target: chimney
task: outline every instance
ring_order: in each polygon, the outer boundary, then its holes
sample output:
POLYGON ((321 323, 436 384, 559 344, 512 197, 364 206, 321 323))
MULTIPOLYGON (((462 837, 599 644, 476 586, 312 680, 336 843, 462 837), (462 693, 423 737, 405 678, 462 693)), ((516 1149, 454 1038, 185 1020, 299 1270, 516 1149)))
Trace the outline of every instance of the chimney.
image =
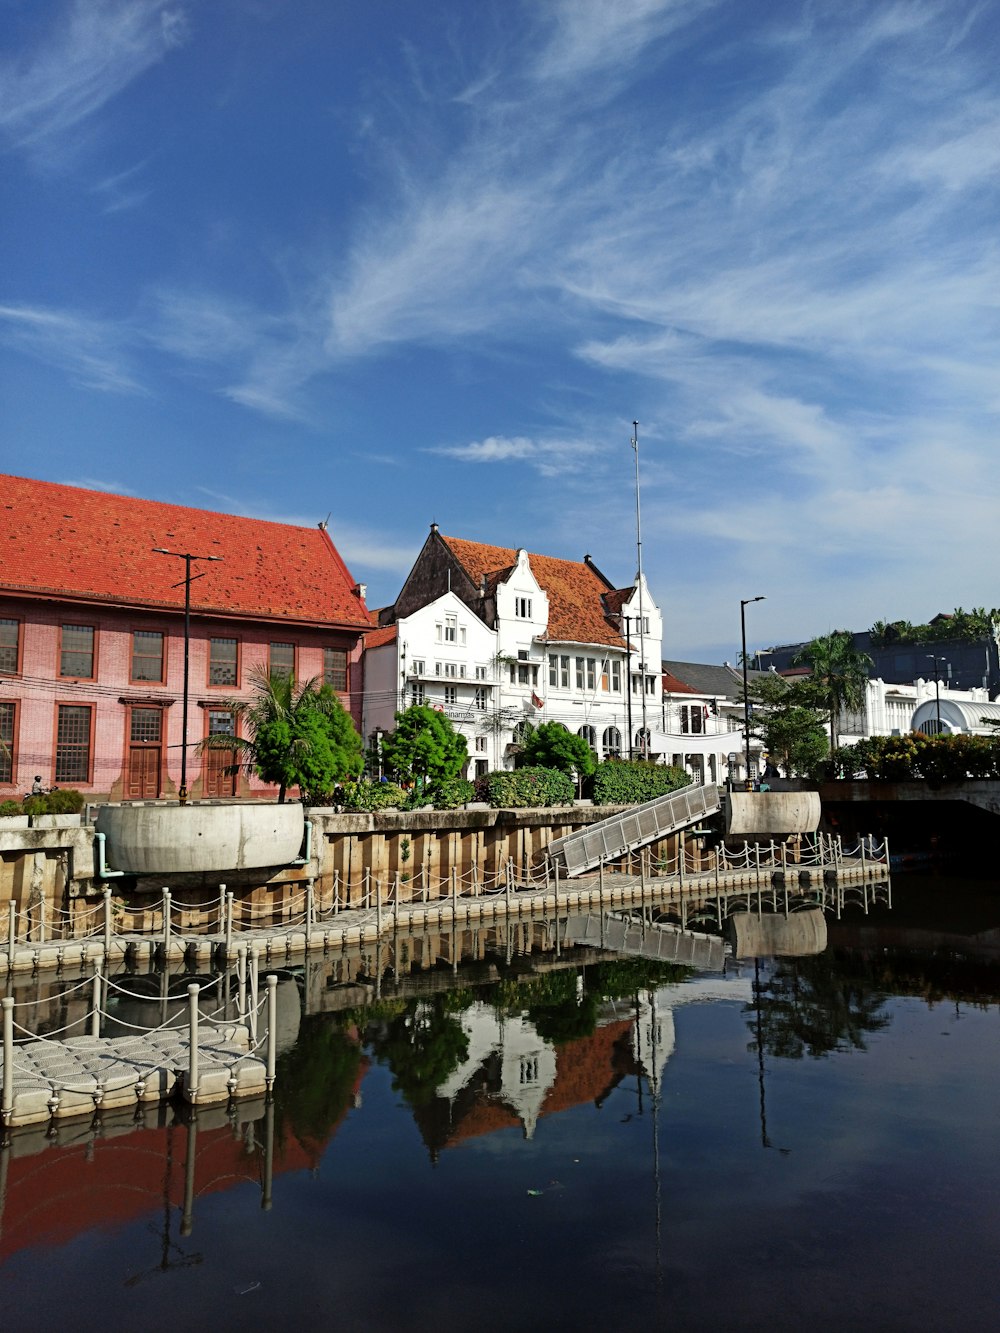
POLYGON ((361 600, 365 599, 367 592, 367 584, 358 582, 353 589, 353 593, 361 600))

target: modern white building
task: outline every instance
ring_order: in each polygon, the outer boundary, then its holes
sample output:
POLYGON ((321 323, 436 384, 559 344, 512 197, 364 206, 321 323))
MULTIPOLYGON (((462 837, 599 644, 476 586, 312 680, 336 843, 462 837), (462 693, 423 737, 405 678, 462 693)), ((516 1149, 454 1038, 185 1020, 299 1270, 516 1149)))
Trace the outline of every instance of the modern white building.
POLYGON ((661 614, 645 581, 617 590, 588 556, 577 562, 443 536, 435 524, 394 605, 380 612, 380 627, 366 637, 363 733, 369 738, 393 728, 395 712, 415 702, 443 710, 467 739, 470 756, 469 777, 513 765, 523 724, 557 721, 586 739, 599 759, 644 754, 660 757, 653 739, 660 712, 661 614))
POLYGON ((919 678, 911 684, 890 683, 877 678, 867 681, 865 705, 859 712, 846 714, 840 721, 839 744, 844 746, 875 736, 902 735, 918 729, 933 735, 937 730, 937 705, 939 699, 943 732, 977 730, 986 735, 991 729, 981 727, 979 719, 988 713, 1000 718, 1000 709, 990 703, 986 688, 962 690, 950 688, 947 682, 919 678))

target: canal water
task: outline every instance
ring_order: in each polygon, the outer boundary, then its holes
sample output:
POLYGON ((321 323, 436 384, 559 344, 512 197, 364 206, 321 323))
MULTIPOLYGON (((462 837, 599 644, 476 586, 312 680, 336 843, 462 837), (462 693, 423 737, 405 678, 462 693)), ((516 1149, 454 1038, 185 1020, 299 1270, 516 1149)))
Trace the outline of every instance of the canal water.
POLYGON ((284 1038, 274 1105, 146 1112, 142 1125, 122 1116, 15 1134, 3 1152, 0 1185, 0 1305, 5 1329, 269 1329, 320 1320, 323 1327, 374 1330, 676 1329, 941 1330, 996 1328, 996 1249, 1000 1226, 1000 898, 996 882, 896 876, 892 906, 826 920, 826 947, 817 953, 801 931, 794 957, 732 957, 710 971, 574 947, 522 949, 498 937, 469 962, 424 950, 422 964, 376 977, 315 962, 282 970, 284 1038))

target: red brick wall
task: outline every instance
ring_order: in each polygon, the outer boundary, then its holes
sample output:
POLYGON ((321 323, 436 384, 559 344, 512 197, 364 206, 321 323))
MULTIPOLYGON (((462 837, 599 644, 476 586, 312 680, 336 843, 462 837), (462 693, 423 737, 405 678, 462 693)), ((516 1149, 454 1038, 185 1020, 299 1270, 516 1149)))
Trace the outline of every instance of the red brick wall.
MULTIPOLYGON (((36 773, 48 787, 54 783, 57 705, 86 705, 93 708, 91 782, 70 784, 93 796, 122 797, 130 704, 153 699, 164 702, 161 795, 173 795, 180 784, 183 675, 183 618, 121 608, 63 604, 6 598, 0 599, 0 615, 21 620, 20 670, 17 675, 0 677, 0 701, 16 703, 14 781, 0 785, 0 799, 29 791, 36 773), (95 680, 79 681, 59 679, 60 627, 66 622, 95 626, 95 680), (133 630, 152 630, 164 633, 165 683, 130 681, 133 630)), ((255 663, 266 667, 271 640, 297 644, 297 679, 322 678, 324 646, 348 651, 350 694, 341 696, 361 729, 360 639, 354 633, 281 623, 213 620, 191 617, 188 743, 188 784, 193 796, 199 795, 202 760, 192 749, 208 729, 205 705, 251 695, 247 676, 255 663), (208 685, 209 638, 234 636, 239 642, 239 688, 208 685)), ((243 786, 242 794, 268 794, 274 791, 255 779, 243 786)))

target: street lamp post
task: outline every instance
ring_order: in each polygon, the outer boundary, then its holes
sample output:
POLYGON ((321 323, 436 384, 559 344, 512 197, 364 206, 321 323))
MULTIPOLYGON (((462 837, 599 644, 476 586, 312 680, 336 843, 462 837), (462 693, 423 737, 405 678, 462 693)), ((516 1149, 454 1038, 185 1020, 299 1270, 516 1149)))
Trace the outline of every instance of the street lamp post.
POLYGON ((750 714, 748 692, 748 676, 745 615, 745 606, 765 599, 763 595, 748 599, 740 599, 741 623, 742 657, 744 719, 745 763, 745 790, 752 790, 752 781, 750 773, 750 714))
MULTIPOLYGON (((182 581, 185 589, 183 678, 182 713, 181 782, 178 797, 180 805, 186 804, 188 798, 187 779, 188 718, 189 696, 190 597, 190 590, 193 579, 203 577, 204 573, 192 576, 191 569, 192 562, 196 560, 211 561, 221 561, 223 557, 210 555, 204 556, 187 553, 174 552, 163 548, 153 548, 153 552, 185 560, 185 575, 182 581)), ((171 586, 177 587, 180 583, 171 586)))
POLYGON ((941 714, 940 687, 940 677, 938 663, 945 660, 934 654, 925 655, 934 662, 934 672, 935 686, 937 734, 940 734, 942 729, 941 714))

